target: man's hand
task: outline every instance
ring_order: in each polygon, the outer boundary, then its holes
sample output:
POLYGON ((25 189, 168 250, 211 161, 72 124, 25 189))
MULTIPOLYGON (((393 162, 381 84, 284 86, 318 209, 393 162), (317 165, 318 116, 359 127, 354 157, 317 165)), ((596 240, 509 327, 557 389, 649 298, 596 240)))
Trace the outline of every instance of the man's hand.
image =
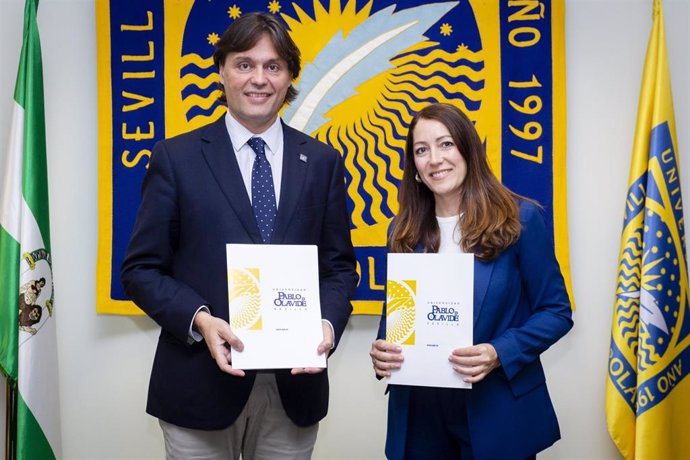
MULTIPOLYGON (((317 352, 319 355, 330 352, 331 349, 334 343, 334 334, 332 328, 330 324, 324 320, 322 320, 323 339, 317 348, 317 352)), ((306 374, 315 374, 323 372, 324 368, 318 368, 308 367, 306 368, 293 368, 290 373, 293 375, 308 373, 306 374)))
POLYGON ((463 380, 468 383, 476 383, 482 380, 494 369, 500 366, 500 361, 495 349, 491 344, 483 343, 474 346, 454 349, 449 357, 449 361, 453 364, 454 371, 464 375, 463 380))
POLYGON ((238 351, 243 351, 243 344, 239 338, 233 333, 228 323, 222 319, 215 317, 204 311, 199 311, 194 319, 194 323, 199 333, 203 336, 212 357, 216 362, 220 370, 231 375, 241 377, 245 376, 245 371, 238 369, 233 369, 231 357, 231 347, 238 351))
POLYGON ((381 377, 389 377, 391 374, 391 370, 399 369, 404 359, 402 353, 402 347, 399 345, 379 339, 373 342, 370 351, 370 355, 374 369, 377 375, 381 377))

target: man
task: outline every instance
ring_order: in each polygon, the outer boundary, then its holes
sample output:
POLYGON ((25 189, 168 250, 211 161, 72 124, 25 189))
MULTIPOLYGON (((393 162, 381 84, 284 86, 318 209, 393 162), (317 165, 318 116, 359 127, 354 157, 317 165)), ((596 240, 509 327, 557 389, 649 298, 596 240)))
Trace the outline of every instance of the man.
POLYGON ((357 282, 345 197, 343 161, 337 151, 281 123, 278 110, 298 94, 291 83, 300 73, 300 53, 283 26, 272 15, 252 13, 237 19, 220 38, 214 56, 228 113, 213 124, 156 144, 142 189, 142 201, 120 277, 128 295, 162 327, 150 381, 147 412, 159 418, 163 430, 168 458, 211 458, 302 459, 311 457, 319 421, 327 414, 328 382, 326 370, 313 368, 256 372, 232 368, 232 351, 244 348, 228 324, 228 301, 225 245, 229 243, 314 244, 318 246, 320 297, 324 338, 317 348, 318 353, 331 353, 343 332, 351 311, 350 299, 357 282))

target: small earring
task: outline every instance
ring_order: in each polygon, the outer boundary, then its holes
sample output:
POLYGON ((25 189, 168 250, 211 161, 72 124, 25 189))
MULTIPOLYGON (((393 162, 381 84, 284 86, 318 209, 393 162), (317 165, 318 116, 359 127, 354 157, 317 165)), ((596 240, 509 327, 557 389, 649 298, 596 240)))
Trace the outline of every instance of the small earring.
POLYGON ((419 183, 421 183, 421 180, 419 175, 417 171, 415 174, 415 181, 419 183))

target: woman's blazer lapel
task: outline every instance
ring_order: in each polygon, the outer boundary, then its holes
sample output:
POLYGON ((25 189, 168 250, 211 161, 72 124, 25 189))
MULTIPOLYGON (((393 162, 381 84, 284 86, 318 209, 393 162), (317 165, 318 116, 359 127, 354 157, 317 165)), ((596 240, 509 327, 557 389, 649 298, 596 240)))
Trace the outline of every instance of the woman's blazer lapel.
POLYGON ((494 266, 494 261, 482 261, 475 256, 474 263, 474 297, 473 302, 474 306, 473 317, 473 324, 476 326, 479 315, 482 308, 484 299, 486 295, 494 266))

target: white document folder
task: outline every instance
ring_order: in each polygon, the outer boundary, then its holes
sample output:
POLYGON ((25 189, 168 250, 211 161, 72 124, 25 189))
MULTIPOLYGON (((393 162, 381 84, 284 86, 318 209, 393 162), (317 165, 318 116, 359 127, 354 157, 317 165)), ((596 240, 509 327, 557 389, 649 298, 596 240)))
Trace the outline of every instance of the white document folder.
POLYGON ((387 289, 386 340, 401 345, 404 359, 400 369, 392 371, 387 383, 420 386, 458 388, 471 388, 471 384, 463 382, 463 376, 454 371, 448 358, 453 349, 473 345, 473 306, 474 256, 470 254, 400 254, 388 254, 387 269, 387 289))
POLYGON ((309 367, 326 367, 326 354, 317 355, 317 348, 323 339, 319 291, 317 247, 312 245, 290 245, 226 244, 230 327, 245 345, 242 353, 232 349, 232 366, 238 369, 271 369, 309 367))

